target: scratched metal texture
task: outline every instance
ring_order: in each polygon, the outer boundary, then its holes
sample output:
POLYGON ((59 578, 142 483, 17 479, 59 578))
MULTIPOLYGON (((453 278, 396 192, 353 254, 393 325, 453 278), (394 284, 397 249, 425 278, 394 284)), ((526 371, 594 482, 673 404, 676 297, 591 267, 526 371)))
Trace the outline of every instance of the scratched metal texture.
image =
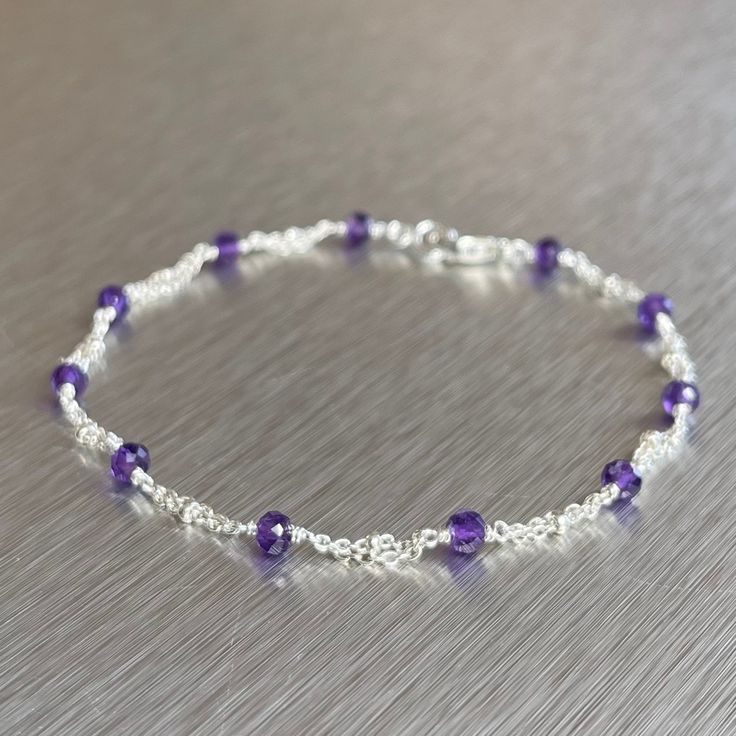
MULTIPOLYGON (((733 379, 736 267, 736 17, 732 1, 468 0, 464 3, 333 0, 198 3, 193 0, 6 2, 0 27, 1 418, 0 425, 0 731, 5 734, 628 734, 736 734, 736 590, 733 379), (277 564, 265 562, 244 542, 213 539, 112 490, 101 459, 79 451, 48 398, 47 372, 85 331, 99 285, 143 277, 221 227, 274 229, 343 215, 358 205, 382 218, 436 218, 463 230, 534 238, 551 231, 604 267, 671 293, 702 377, 703 407, 687 453, 648 484, 635 509, 607 514, 586 532, 530 550, 491 549, 467 561, 436 551, 403 573, 346 569, 304 547, 277 564)), ((485 270, 438 273, 413 266, 377 246, 374 259, 347 261, 335 246, 292 261, 256 260, 230 275, 205 274, 188 294, 131 322, 111 337, 108 369, 94 381, 86 400, 92 415, 124 436, 150 445, 157 479, 242 519, 276 507, 312 529, 355 538, 378 529, 404 535, 423 525, 440 525, 457 505, 477 507, 489 518, 520 521, 586 495, 606 460, 630 454, 641 430, 662 426, 657 395, 665 380, 625 314, 596 303, 565 283, 542 284, 485 270)))

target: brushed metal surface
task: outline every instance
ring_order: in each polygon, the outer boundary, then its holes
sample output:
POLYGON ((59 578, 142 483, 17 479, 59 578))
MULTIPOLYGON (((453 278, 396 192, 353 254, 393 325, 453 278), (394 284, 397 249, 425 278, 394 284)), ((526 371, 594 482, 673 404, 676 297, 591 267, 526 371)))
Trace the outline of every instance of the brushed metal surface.
MULTIPOLYGON (((0 558, 0 731, 11 734, 700 734, 736 733, 736 649, 733 449, 736 202, 736 21, 731 0, 696 2, 390 2, 217 2, 4 2, 0 39, 1 256, 0 558), (672 293, 702 379, 704 406, 687 454, 655 479, 629 514, 607 514, 589 532, 530 551, 497 550, 468 562, 433 553, 405 573, 347 570, 304 549, 278 564, 265 562, 246 544, 211 539, 112 491, 98 458, 79 452, 48 399, 47 373, 84 331, 98 285, 142 277, 223 226, 270 229, 341 216, 358 205, 381 217, 438 218, 463 230, 534 237, 552 231, 605 267, 672 293)), ((424 273, 377 249, 375 259, 349 264, 335 248, 291 262, 252 261, 230 279, 206 275, 174 305, 141 316, 112 339, 108 368, 87 394, 89 410, 107 426, 151 446, 157 478, 239 517, 278 507, 309 527, 354 537, 377 529, 404 534, 464 504, 513 522, 587 493, 605 460, 630 453, 640 432, 659 423, 658 394, 664 379, 625 320, 563 285, 505 279, 491 271, 424 273)))

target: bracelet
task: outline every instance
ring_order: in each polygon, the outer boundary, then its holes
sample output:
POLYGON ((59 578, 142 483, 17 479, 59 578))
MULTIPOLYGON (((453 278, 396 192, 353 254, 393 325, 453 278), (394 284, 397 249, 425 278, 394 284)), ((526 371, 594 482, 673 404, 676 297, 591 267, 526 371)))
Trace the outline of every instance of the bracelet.
POLYGON ((632 282, 615 274, 607 275, 581 252, 563 247, 551 236, 532 244, 523 240, 489 236, 459 235, 456 230, 427 219, 413 226, 397 221, 377 221, 357 212, 344 221, 322 220, 313 226, 266 233, 255 231, 243 238, 232 232, 219 233, 212 243, 199 243, 172 267, 157 271, 142 281, 102 289, 89 333, 55 369, 50 380, 62 412, 74 429, 77 442, 109 456, 112 475, 121 486, 134 486, 154 504, 184 523, 195 524, 217 534, 253 536, 266 555, 281 555, 293 544, 308 542, 318 551, 345 562, 390 566, 418 560, 424 550, 446 543, 459 554, 474 554, 485 542, 525 544, 563 533, 596 517, 602 508, 629 501, 639 492, 643 480, 685 445, 690 415, 700 403, 694 367, 685 342, 674 326, 672 301, 664 294, 644 292, 632 282), (127 442, 91 419, 78 401, 87 387, 88 378, 103 361, 106 334, 130 312, 166 299, 184 289, 206 265, 227 266, 249 254, 264 253, 283 257, 307 253, 321 242, 341 237, 347 250, 365 248, 370 240, 382 240, 419 261, 439 267, 497 265, 515 269, 531 267, 546 277, 559 270, 582 283, 593 295, 635 310, 641 330, 658 339, 656 354, 670 379, 662 393, 662 406, 673 422, 666 430, 644 432, 630 460, 620 459, 608 463, 603 470, 600 489, 559 511, 552 511, 523 523, 486 522, 478 511, 462 508, 451 515, 444 527, 419 529, 406 539, 378 533, 354 541, 327 536, 293 524, 284 513, 269 510, 256 521, 241 522, 214 511, 210 506, 159 484, 149 475, 150 453, 143 444, 127 442))

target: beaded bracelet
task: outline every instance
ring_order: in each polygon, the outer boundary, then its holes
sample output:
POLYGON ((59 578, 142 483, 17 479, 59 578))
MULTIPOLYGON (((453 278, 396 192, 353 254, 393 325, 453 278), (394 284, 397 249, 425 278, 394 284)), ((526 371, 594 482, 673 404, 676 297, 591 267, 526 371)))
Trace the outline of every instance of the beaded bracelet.
POLYGON ((562 247, 555 238, 546 237, 533 244, 520 239, 464 235, 428 219, 413 226, 397 221, 374 221, 363 213, 355 213, 345 221, 322 220, 313 226, 268 233, 255 231, 243 238, 232 232, 219 233, 212 244, 199 243, 172 267, 152 273, 147 279, 122 286, 106 286, 100 293, 90 332, 51 374, 52 385, 65 418, 73 425, 78 443, 111 456, 111 474, 120 485, 138 488, 151 502, 186 524, 197 524, 216 534, 253 536, 266 555, 281 555, 293 544, 308 542, 318 551, 342 561, 389 566, 417 560, 424 549, 447 543, 458 554, 474 554, 485 542, 522 544, 565 533, 571 528, 595 518, 603 507, 628 502, 640 489, 643 479, 664 461, 673 457, 685 444, 689 415, 700 404, 694 368, 685 343, 672 322, 672 300, 660 293, 645 294, 635 284, 615 274, 607 275, 581 252, 562 247), (105 352, 105 336, 127 313, 176 294, 189 284, 207 263, 226 267, 241 256, 261 252, 283 257, 308 252, 321 242, 341 237, 347 249, 363 248, 371 240, 383 240, 420 261, 441 266, 475 266, 497 264, 516 269, 529 266, 548 276, 560 268, 587 287, 592 294, 623 306, 636 307, 641 330, 659 338, 660 363, 671 379, 662 392, 662 403, 673 424, 665 431, 644 432, 630 460, 614 460, 603 468, 600 490, 560 511, 552 511, 524 523, 486 522, 476 510, 461 509, 452 514, 444 528, 425 528, 414 532, 408 539, 396 540, 392 534, 376 534, 354 541, 344 538, 335 539, 293 524, 284 513, 269 510, 256 521, 241 522, 214 511, 210 506, 159 484, 149 475, 150 455, 145 445, 125 441, 90 418, 78 401, 87 386, 89 374, 100 364, 105 352))

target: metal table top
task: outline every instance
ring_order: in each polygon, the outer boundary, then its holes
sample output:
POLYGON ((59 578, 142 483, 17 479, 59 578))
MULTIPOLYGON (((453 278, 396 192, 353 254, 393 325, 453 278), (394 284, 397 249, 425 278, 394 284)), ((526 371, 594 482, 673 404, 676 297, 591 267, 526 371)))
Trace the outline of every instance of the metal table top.
MULTIPOLYGON (((278 3, 70 2, 6 3, 0 33, 1 142, 0 361, 2 376, 0 558, 0 731, 10 734, 650 734, 736 733, 736 642, 733 467, 736 177, 734 12, 731 2, 415 2, 311 0, 278 3), (567 539, 524 550, 492 549, 469 561, 436 550, 404 572, 347 569, 304 548, 277 564, 266 562, 245 542, 214 539, 113 490, 100 457, 79 451, 49 397, 47 373, 85 332, 98 287, 143 277, 223 227, 271 230, 342 216, 358 206, 384 219, 435 218, 463 230, 526 237, 554 233, 604 267, 671 294, 701 377, 704 404, 686 453, 649 483, 637 505, 567 539)), ((85 397, 91 413, 108 427, 151 448, 157 479, 241 518, 277 507, 311 528, 354 538, 378 529, 404 535, 423 525, 441 525, 456 506, 478 507, 489 519, 521 520, 580 498, 594 488, 603 463, 631 453, 641 431, 661 425, 658 396, 665 379, 625 316, 556 281, 545 286, 485 269, 438 272, 409 265, 377 245, 374 258, 347 262, 338 246, 288 261, 255 260, 225 279, 206 273, 186 295, 133 321, 111 337, 108 366, 85 397)))

